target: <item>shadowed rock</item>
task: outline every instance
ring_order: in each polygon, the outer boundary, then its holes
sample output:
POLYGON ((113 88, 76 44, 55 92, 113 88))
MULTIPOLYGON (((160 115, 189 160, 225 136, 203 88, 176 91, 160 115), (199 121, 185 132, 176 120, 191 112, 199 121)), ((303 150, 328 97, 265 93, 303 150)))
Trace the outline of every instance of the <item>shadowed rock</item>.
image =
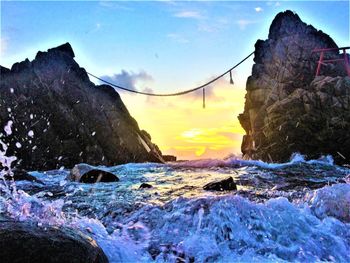
POLYGON ((35 177, 31 175, 26 171, 21 169, 13 169, 12 172, 13 172, 13 176, 7 175, 5 177, 6 180, 9 180, 14 179, 16 181, 22 181, 24 180, 38 183, 42 184, 44 183, 35 177))
MULTIPOLYGON (((294 152, 306 154, 308 158, 317 158, 324 154, 331 154, 335 159, 337 163, 345 163, 350 161, 350 105, 349 101, 350 91, 350 78, 346 76, 346 71, 343 63, 324 64, 321 69, 321 76, 315 78, 316 68, 320 53, 311 53, 315 48, 337 48, 336 43, 328 35, 301 21, 298 15, 290 11, 277 14, 270 27, 268 40, 258 40, 255 45, 255 54, 252 74, 247 80, 244 112, 237 117, 246 132, 241 147, 244 157, 267 161, 280 162, 287 161, 294 152)), ((326 52, 324 59, 338 59, 344 56, 337 51, 326 52)))
POLYGON ((56 263, 72 262, 81 263, 107 263, 108 259, 102 250, 93 239, 76 230, 65 228, 56 228, 48 226, 40 227, 33 223, 25 222, 17 222, 1 219, 0 222, 0 258, 2 263, 11 263, 18 262, 35 263, 39 262, 56 263))
POLYGON ((131 116, 115 89, 107 85, 96 85, 90 81, 86 71, 78 65, 74 59, 74 53, 70 45, 67 43, 58 47, 50 49, 46 52, 38 52, 33 61, 26 60, 13 65, 11 71, 1 66, 0 93, 0 133, 4 133, 3 128, 9 121, 13 121, 13 134, 1 137, 3 141, 9 145, 7 155, 14 155, 18 158, 17 167, 29 170, 43 170, 56 169, 62 166, 70 168, 76 164, 83 162, 109 166, 131 162, 163 162, 160 151, 156 145, 152 143, 149 134, 140 130, 137 123, 131 116), (22 145, 16 148, 18 142, 22 145))
POLYGON ((139 188, 140 189, 146 189, 153 188, 153 186, 147 183, 142 183, 139 188))
POLYGON ((228 177, 228 178, 222 180, 214 181, 209 183, 204 186, 203 187, 204 190, 213 191, 224 191, 237 190, 237 187, 232 177, 228 177))
POLYGON ((118 182, 119 178, 115 175, 114 174, 95 167, 87 164, 79 164, 74 166, 74 167, 71 171, 67 179, 71 181, 73 181, 83 183, 90 183, 109 182, 118 182))

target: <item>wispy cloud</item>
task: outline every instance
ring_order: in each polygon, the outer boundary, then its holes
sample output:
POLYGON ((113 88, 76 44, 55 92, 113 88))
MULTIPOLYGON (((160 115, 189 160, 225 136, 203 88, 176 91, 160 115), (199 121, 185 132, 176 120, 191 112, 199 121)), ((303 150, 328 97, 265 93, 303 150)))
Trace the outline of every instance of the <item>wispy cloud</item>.
POLYGON ((173 40, 179 43, 184 44, 189 43, 189 40, 181 35, 174 33, 171 33, 167 34, 167 36, 168 38, 173 40))
POLYGON ((263 8, 259 7, 255 7, 257 8, 254 8, 257 13, 258 11, 258 13, 263 11, 263 8))
POLYGON ((270 0, 266 2, 266 5, 270 6, 274 6, 277 7, 281 6, 281 3, 278 1, 270 0))
POLYGON ((5 51, 6 51, 8 42, 7 38, 3 37, 1 37, 0 40, 0 55, 4 55, 5 51))
POLYGON ((201 19, 205 17, 199 12, 197 11, 191 11, 185 10, 187 11, 182 11, 174 14, 174 17, 182 18, 186 18, 201 19))
MULTIPOLYGON (((214 101, 218 102, 226 100, 225 99, 225 98, 219 95, 218 94, 216 91, 220 89, 225 88, 230 85, 229 80, 225 77, 224 77, 205 87, 205 96, 206 100, 214 101)), ((201 89, 199 90, 189 94, 185 97, 195 99, 202 99, 203 95, 203 90, 201 89)), ((212 80, 218 76, 213 76, 210 78, 206 79, 200 83, 197 84, 200 85, 212 80)))
POLYGON ((111 76, 101 76, 101 79, 103 79, 110 82, 123 87, 133 90, 138 90, 137 85, 138 84, 148 82, 153 80, 152 76, 147 73, 148 72, 142 71, 135 73, 131 71, 129 72, 125 70, 122 70, 121 73, 114 74, 111 76))
POLYGON ((258 22, 254 20, 241 19, 237 21, 236 22, 236 23, 239 27, 241 30, 245 30, 248 25, 255 24, 258 22))
POLYGON ((120 2, 109 0, 102 0, 98 2, 101 7, 113 9, 119 9, 129 11, 133 10, 133 9, 129 7, 124 4, 121 4, 120 2))
POLYGON ((209 32, 207 33, 217 32, 227 28, 228 27, 230 23, 228 18, 222 17, 217 19, 205 20, 201 21, 198 26, 198 30, 202 32, 209 32))

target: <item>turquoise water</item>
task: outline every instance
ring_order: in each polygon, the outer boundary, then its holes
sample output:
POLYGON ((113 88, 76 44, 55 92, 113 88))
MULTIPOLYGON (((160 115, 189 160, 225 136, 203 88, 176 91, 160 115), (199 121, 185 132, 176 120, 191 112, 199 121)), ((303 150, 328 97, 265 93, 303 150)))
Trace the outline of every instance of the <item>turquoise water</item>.
POLYGON ((111 262, 256 262, 287 261, 308 262, 325 261, 350 262, 350 170, 333 164, 331 156, 319 160, 305 161, 301 155, 295 155, 290 162, 282 164, 272 164, 254 161, 247 161, 234 158, 223 160, 204 160, 162 164, 129 164, 112 167, 100 167, 117 175, 121 181, 113 183, 81 184, 65 180, 69 170, 62 170, 43 172, 30 172, 44 183, 35 183, 24 181, 16 182, 16 191, 4 191, 14 186, 2 186, 3 194, 0 201, 0 211, 20 220, 34 220, 40 225, 63 225, 79 229, 97 240, 111 262), (202 188, 207 182, 232 176, 237 185, 237 191, 229 192, 208 192, 202 188), (144 181, 154 186, 149 189, 138 189, 144 181))

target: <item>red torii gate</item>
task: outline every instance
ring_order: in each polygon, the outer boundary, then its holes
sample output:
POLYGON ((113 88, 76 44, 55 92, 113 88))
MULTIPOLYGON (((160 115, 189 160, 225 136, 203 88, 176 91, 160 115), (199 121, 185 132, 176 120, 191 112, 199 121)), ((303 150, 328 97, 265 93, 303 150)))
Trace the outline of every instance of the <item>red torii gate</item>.
POLYGON ((344 61, 344 66, 347 72, 348 76, 350 76, 350 69, 349 60, 346 51, 348 49, 350 49, 350 47, 343 47, 339 48, 327 48, 315 49, 311 52, 313 53, 316 52, 320 52, 320 57, 318 63, 316 72, 316 76, 318 76, 320 72, 321 68, 321 65, 325 65, 327 63, 337 62, 340 61, 344 61), (337 59, 333 59, 325 60, 323 59, 324 55, 324 53, 329 51, 333 51, 335 50, 342 50, 343 52, 343 58, 337 59))

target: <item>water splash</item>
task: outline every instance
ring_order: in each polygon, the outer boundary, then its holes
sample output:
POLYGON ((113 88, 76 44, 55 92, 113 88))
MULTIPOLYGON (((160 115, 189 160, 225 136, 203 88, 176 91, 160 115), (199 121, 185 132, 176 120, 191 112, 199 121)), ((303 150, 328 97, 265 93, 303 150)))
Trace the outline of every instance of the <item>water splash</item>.
POLYGON ((263 161, 257 160, 244 160, 238 157, 231 157, 224 160, 216 159, 194 160, 181 162, 172 164, 172 166, 176 167, 199 168, 224 167, 237 167, 250 166, 254 166, 267 169, 275 169, 287 167, 293 165, 302 163, 309 164, 314 164, 327 165, 331 166, 334 165, 333 157, 329 155, 320 157, 320 159, 316 160, 306 160, 304 155, 295 152, 292 156, 290 161, 285 163, 268 163, 263 161))
MULTIPOLYGON (((8 146, 0 140, 1 190, 7 194, 0 197, 0 211, 19 221, 31 220, 42 226, 49 225, 71 227, 82 231, 96 240, 106 254, 110 262, 214 262, 306 261, 326 261, 349 262, 350 238, 349 216, 350 196, 350 185, 345 183, 327 186, 317 190, 306 190, 296 202, 291 202, 285 198, 271 198, 265 202, 256 203, 233 193, 216 194, 205 192, 202 188, 202 183, 231 174, 239 184, 246 179, 260 183, 291 178, 277 174, 278 169, 291 167, 299 164, 316 165, 310 168, 322 174, 323 169, 333 172, 335 167, 330 156, 317 160, 306 161, 302 155, 295 154, 289 163, 271 164, 259 161, 246 161, 235 157, 224 160, 211 160, 191 161, 167 165, 159 164, 128 164, 104 169, 117 173, 121 180, 115 184, 105 184, 87 185, 66 181, 67 171, 63 169, 46 173, 31 173, 43 181, 44 186, 38 186, 33 183, 20 183, 18 191, 13 180, 3 180, 13 175, 12 166, 17 157, 6 157, 8 146), (154 188, 138 190, 139 183, 152 180, 154 188), (166 200, 158 205, 154 204, 153 199, 166 200), (188 194, 190 198, 176 197, 188 194), (23 189, 35 192, 30 194, 23 189), (7 181, 14 185, 7 185, 7 181)), ((12 123, 7 123, 7 132, 12 133, 12 123)), ((269 192, 273 192, 269 184, 265 184, 269 192)), ((279 195, 283 195, 284 191, 275 191, 279 195)))

